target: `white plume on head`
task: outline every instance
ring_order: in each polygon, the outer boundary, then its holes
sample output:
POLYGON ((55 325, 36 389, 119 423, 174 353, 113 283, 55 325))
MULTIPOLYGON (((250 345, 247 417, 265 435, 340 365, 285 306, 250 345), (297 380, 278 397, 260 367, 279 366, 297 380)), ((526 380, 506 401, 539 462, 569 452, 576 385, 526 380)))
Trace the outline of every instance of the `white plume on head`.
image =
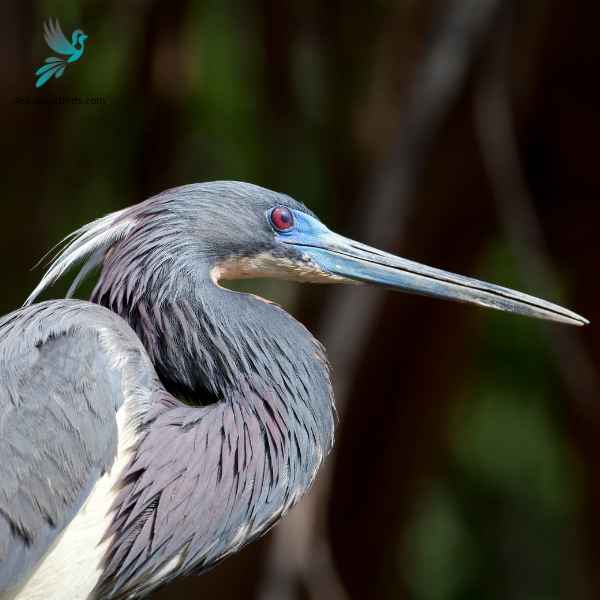
POLYGON ((66 244, 56 255, 51 262, 49 267, 39 283, 25 301, 24 306, 30 305, 44 290, 52 285, 71 268, 83 260, 87 259, 68 291, 67 297, 71 297, 80 283, 93 269, 101 263, 107 250, 117 241, 125 236, 135 222, 125 216, 129 209, 124 209, 105 216, 85 225, 69 235, 60 242, 59 246, 66 244))

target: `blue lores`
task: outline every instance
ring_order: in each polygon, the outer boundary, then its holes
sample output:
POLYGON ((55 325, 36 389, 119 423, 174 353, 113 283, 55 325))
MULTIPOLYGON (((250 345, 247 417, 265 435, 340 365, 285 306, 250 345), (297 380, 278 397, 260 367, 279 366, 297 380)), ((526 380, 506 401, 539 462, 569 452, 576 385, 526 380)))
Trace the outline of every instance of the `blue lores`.
POLYGON ((69 42, 62 31, 58 20, 49 19, 44 25, 44 39, 51 50, 68 58, 60 58, 53 56, 46 58, 45 64, 36 71, 35 75, 38 77, 36 81, 35 87, 39 88, 44 85, 51 77, 60 78, 65 70, 68 63, 73 63, 79 60, 82 56, 84 52, 84 44, 88 37, 82 30, 78 29, 73 32, 71 38, 71 42, 69 42))

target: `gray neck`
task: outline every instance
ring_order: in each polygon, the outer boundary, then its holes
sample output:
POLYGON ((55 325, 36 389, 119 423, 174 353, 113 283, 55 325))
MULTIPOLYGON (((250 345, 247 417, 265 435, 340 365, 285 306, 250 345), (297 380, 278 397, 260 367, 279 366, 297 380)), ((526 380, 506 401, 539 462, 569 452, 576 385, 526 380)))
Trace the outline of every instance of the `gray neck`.
POLYGON ((289 409, 302 412, 304 426, 314 420, 315 433, 326 449, 333 430, 332 416, 334 411, 328 363, 322 346, 305 327, 276 305, 253 295, 234 292, 215 285, 208 275, 208 268, 198 270, 206 276, 196 282, 187 274, 174 274, 171 266, 163 265, 164 270, 170 270, 169 277, 154 273, 154 279, 135 278, 145 284, 134 287, 121 280, 114 292, 109 269, 104 271, 92 296, 92 301, 104 305, 127 320, 142 341, 167 391, 190 406, 203 406, 240 397, 248 386, 264 393, 275 393, 289 409), (154 281, 169 281, 168 286, 155 284, 154 281))
POLYGON ((172 290, 156 289, 137 290, 134 303, 118 294, 111 294, 109 272, 104 272, 92 299, 122 315, 132 326, 145 345, 168 393, 158 398, 146 419, 145 433, 123 481, 111 533, 115 533, 107 559, 100 589, 103 593, 122 585, 124 590, 142 580, 150 589, 177 575, 200 572, 269 529, 308 489, 324 456, 332 447, 335 417, 329 374, 323 349, 308 331, 280 308, 259 298, 222 289, 206 278, 198 285, 183 279, 172 290), (177 566, 157 579, 148 576, 171 562, 177 566), (139 547, 146 549, 132 565, 127 559, 139 547))

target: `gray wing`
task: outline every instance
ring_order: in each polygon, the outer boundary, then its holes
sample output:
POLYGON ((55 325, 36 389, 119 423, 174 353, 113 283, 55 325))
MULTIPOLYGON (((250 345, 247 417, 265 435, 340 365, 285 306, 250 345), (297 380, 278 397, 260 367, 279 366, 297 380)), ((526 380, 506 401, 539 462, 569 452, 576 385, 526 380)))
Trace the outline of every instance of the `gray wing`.
POLYGON ((0 320, 0 594, 23 581, 57 536, 76 514, 96 481, 113 462, 117 447, 117 430, 115 412, 124 401, 119 370, 113 366, 98 332, 99 326, 112 327, 117 316, 107 317, 105 309, 79 301, 53 301, 39 304, 14 312, 0 320))

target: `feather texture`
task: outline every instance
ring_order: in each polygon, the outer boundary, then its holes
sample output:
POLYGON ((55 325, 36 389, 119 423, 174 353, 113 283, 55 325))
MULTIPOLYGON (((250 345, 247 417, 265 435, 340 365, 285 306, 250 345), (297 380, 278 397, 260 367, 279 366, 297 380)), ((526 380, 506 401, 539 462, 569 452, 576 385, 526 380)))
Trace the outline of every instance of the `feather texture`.
MULTIPOLYGON (((113 463, 117 445, 116 412, 127 396, 134 397, 131 377, 142 383, 137 371, 143 363, 139 358, 146 355, 134 334, 119 317, 100 307, 79 301, 53 301, 21 309, 0 319, 0 529, 0 594, 23 583, 33 568, 81 507, 96 481, 113 463), (119 345, 119 352, 132 362, 132 376, 123 365, 117 367, 103 340, 106 335, 119 345)), ((151 388, 152 377, 145 384, 151 388)))
POLYGON ((266 531, 305 494, 333 443, 335 411, 327 361, 322 347, 304 327, 279 307, 252 295, 235 293, 220 287, 212 276, 219 265, 235 256, 251 257, 269 252, 286 261, 288 249, 273 246, 273 234, 266 220, 267 211, 276 203, 308 211, 292 198, 233 181, 178 187, 130 208, 95 221, 69 236, 27 303, 75 265, 84 263, 69 293, 98 265, 103 267, 91 300, 117 314, 131 326, 153 366, 143 366, 137 376, 161 382, 150 402, 140 404, 136 419, 138 440, 120 482, 104 536, 108 548, 93 598, 122 599, 142 596, 177 575, 202 572, 266 531))

